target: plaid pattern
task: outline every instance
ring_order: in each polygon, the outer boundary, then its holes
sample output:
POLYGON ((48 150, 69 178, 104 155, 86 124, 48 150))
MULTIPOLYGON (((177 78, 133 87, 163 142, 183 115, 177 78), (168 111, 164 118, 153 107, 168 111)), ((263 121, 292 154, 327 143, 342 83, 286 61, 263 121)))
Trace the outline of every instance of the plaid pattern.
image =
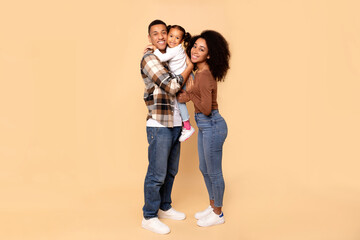
POLYGON ((184 81, 183 77, 180 75, 176 75, 169 71, 166 66, 164 66, 154 54, 150 53, 146 53, 143 57, 141 61, 141 74, 144 81, 145 86, 144 95, 144 100, 146 105, 148 109, 148 114, 147 119, 152 118, 158 121, 158 122, 166 127, 173 127, 173 121, 174 101, 177 93, 181 88, 184 81))

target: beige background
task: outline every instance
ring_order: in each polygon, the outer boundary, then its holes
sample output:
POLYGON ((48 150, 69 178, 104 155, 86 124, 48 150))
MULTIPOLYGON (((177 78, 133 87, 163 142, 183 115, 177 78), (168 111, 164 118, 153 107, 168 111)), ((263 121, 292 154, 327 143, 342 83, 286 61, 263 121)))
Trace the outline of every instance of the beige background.
POLYGON ((174 2, 137 0, 126 3, 114 0, 90 1, 81 0, 49 1, 42 0, 22 1, 15 0, 0 2, 0 240, 38 240, 187 239, 284 240, 360 240, 360 178, 359 174, 360 114, 360 3, 356 0, 272 0, 184 1, 174 2), (207 206, 207 193, 199 171, 195 136, 182 145, 180 169, 173 191, 174 208, 185 212, 189 217, 183 222, 164 220, 173 229, 170 235, 160 236, 142 229, 143 182, 147 165, 147 145, 145 127, 146 107, 142 100, 143 84, 138 68, 143 49, 147 42, 147 25, 157 17, 170 24, 179 24, 195 35, 208 28, 220 31, 229 41, 232 55, 231 68, 224 83, 219 84, 219 104, 221 112, 228 124, 229 134, 225 145, 223 162, 226 187, 224 211, 227 223, 221 226, 205 229, 197 227, 193 214, 207 206))

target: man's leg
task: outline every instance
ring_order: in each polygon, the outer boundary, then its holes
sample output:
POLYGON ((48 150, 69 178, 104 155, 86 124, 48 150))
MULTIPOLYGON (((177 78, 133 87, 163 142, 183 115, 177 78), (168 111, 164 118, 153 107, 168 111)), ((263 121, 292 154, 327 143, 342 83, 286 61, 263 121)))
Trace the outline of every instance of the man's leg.
POLYGON ((167 166, 167 171, 165 180, 163 185, 160 190, 161 198, 160 210, 161 209, 165 211, 166 211, 170 209, 172 200, 171 199, 171 195, 174 179, 178 171, 179 162, 180 154, 180 143, 178 140, 181 133, 182 128, 180 127, 175 127, 169 130, 173 133, 172 134, 171 147, 168 159, 167 166))
POLYGON ((149 145, 148 150, 148 157, 149 163, 144 185, 144 192, 145 204, 143 210, 144 218, 147 219, 157 217, 157 213, 160 207, 161 201, 160 189, 164 184, 167 173, 168 161, 169 155, 171 151, 173 139, 172 134, 170 128, 162 127, 147 127, 147 136, 149 145))

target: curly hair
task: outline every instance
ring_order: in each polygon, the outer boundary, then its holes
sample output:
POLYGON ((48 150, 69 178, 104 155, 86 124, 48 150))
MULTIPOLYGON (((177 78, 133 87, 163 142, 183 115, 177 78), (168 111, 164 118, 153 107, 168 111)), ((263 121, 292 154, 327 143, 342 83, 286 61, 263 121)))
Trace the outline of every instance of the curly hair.
POLYGON ((191 35, 188 31, 187 33, 184 28, 178 25, 168 25, 167 28, 168 34, 172 28, 180 30, 183 34, 182 38, 183 42, 185 48, 187 48, 188 45, 190 40, 191 40, 191 35))
MULTIPOLYGON (((230 53, 228 43, 223 36, 219 33, 215 31, 211 30, 205 30, 199 35, 194 36, 190 41, 186 49, 187 54, 191 59, 191 51, 197 39, 201 38, 205 40, 207 45, 209 58, 206 61, 209 66, 211 72, 216 81, 223 81, 226 75, 229 68, 230 53)), ((195 68, 196 70, 196 65, 195 68)))

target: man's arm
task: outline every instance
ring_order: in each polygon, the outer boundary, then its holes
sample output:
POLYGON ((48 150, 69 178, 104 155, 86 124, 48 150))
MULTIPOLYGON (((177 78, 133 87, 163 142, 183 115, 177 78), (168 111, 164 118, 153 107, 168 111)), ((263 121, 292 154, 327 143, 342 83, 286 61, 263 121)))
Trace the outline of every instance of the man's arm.
POLYGON ((163 90, 171 95, 175 96, 175 95, 181 88, 184 82, 184 77, 188 77, 192 71, 187 69, 191 67, 189 67, 180 75, 176 75, 166 69, 161 63, 157 57, 153 54, 145 54, 141 62, 141 69, 142 73, 146 75, 149 78, 158 86, 163 90))

